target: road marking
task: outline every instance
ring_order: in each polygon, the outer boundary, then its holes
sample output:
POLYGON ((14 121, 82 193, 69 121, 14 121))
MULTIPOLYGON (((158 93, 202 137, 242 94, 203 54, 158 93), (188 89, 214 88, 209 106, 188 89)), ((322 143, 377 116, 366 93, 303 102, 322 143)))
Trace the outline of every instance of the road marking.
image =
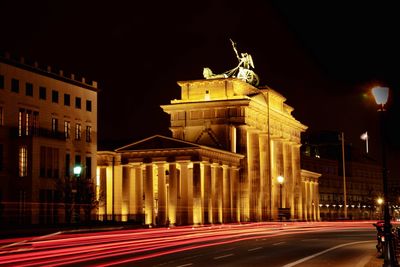
POLYGON ((255 247, 257 248, 248 249, 249 252, 252 251, 258 250, 264 248, 262 247, 255 247))
POLYGON ((374 240, 372 241, 362 241, 347 243, 335 246, 315 254, 309 256, 298 260, 294 262, 285 265, 282 267, 292 267, 299 264, 304 262, 321 255, 333 250, 343 247, 351 245, 366 243, 373 242, 377 242, 374 240))
POLYGON ((234 255, 232 252, 231 254, 221 255, 223 256, 214 257, 214 260, 220 259, 232 256, 234 255))
POLYGON ((6 245, 5 245, 1 247, 0 248, 1 249, 13 246, 15 246, 26 243, 27 241, 28 243, 28 240, 25 240, 21 241, 13 243, 6 245))
POLYGON ((272 244, 274 246, 280 245, 285 243, 287 242, 282 241, 284 242, 280 242, 272 244))
POLYGON ((233 250, 237 248, 238 248, 238 246, 234 246, 236 247, 233 247, 225 249, 219 250, 222 252, 233 250))
POLYGON ((34 240, 38 240, 47 238, 53 236, 58 235, 63 233, 60 231, 58 232, 57 232, 41 236, 31 239, 34 240))
POLYGON ((175 267, 184 267, 194 265, 191 263, 187 263, 189 264, 185 264, 177 266, 175 267))

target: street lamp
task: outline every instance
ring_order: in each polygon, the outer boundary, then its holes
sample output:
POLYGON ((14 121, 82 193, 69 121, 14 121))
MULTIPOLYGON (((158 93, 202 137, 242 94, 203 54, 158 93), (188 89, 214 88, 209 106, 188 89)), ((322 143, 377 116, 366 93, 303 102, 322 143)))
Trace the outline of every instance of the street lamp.
POLYGON ((382 213, 383 215, 382 209, 382 205, 384 202, 383 198, 379 197, 376 201, 377 201, 377 203, 379 206, 379 219, 382 219, 382 213))
POLYGON ((82 171, 82 167, 80 165, 76 165, 73 169, 73 172, 76 177, 79 177, 82 171))
POLYGON ((388 184, 386 161, 385 133, 385 105, 387 102, 389 94, 389 87, 378 87, 380 86, 372 88, 372 93, 377 104, 379 106, 378 111, 380 115, 381 144, 382 148, 382 170, 384 201, 384 233, 385 237, 384 260, 384 266, 398 266, 396 263, 391 233, 391 229, 389 209, 388 184))
POLYGON ((277 180, 280 186, 280 203, 279 208, 282 208, 282 187, 284 182, 284 178, 283 176, 279 176, 278 175, 277 180))

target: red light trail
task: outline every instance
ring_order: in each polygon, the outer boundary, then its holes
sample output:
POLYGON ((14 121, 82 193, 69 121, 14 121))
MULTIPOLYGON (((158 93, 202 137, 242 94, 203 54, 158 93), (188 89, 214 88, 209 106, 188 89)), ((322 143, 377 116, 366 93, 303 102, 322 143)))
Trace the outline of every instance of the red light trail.
POLYGON ((69 264, 108 266, 128 263, 175 253, 190 250, 253 239, 265 238, 282 235, 303 233, 311 231, 327 231, 357 228, 371 228, 372 222, 363 222, 344 222, 336 223, 332 222, 296 223, 265 223, 231 224, 216 226, 162 228, 127 230, 117 230, 104 232, 86 233, 58 233, 37 238, 26 238, 4 239, 0 243, 0 266, 59 266, 69 264))

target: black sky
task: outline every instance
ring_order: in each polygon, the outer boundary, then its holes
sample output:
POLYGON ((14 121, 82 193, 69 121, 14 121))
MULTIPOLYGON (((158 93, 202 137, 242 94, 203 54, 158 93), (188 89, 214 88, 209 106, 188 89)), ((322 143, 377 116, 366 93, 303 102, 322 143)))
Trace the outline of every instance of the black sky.
POLYGON ((131 142, 157 133, 168 135, 169 118, 164 114, 159 106, 179 97, 180 92, 176 81, 202 79, 202 68, 208 66, 215 72, 223 72, 235 66, 236 60, 228 38, 235 40, 238 44, 239 52, 249 52, 253 57, 257 73, 263 85, 268 85, 283 94, 287 99, 287 103, 295 108, 294 116, 313 130, 333 130, 344 131, 348 140, 359 146, 363 145, 358 136, 367 129, 370 133, 373 153, 378 155, 378 126, 376 110, 373 100, 365 96, 370 86, 378 82, 391 88, 392 98, 389 113, 390 136, 388 142, 392 159, 399 161, 399 94, 400 82, 399 67, 400 57, 399 28, 400 24, 395 5, 384 1, 372 3, 341 1, 270 1, 260 0, 238 1, 17 1, 1 1, 0 32, 0 49, 62 70, 99 81, 99 141, 131 142))

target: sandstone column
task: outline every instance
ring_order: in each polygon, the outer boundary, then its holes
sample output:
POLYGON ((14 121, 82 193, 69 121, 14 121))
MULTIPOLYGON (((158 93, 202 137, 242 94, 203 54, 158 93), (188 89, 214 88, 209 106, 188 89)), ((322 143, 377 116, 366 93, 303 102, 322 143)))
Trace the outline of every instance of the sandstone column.
POLYGON ((216 169, 216 189, 217 205, 218 217, 217 222, 219 223, 223 223, 223 179, 223 169, 221 165, 219 165, 216 169))
POLYGON ((283 163, 284 167, 285 187, 284 194, 285 204, 285 208, 290 208, 290 213, 292 219, 294 216, 294 181, 293 172, 292 165, 293 167, 292 158, 292 152, 291 143, 286 141, 283 144, 283 163))
POLYGON ((181 184, 182 182, 181 191, 181 212, 182 210, 181 215, 182 220, 181 223, 185 225, 189 224, 193 224, 193 186, 192 173, 189 173, 189 162, 179 162, 181 169, 181 184))
POLYGON ((211 173, 211 167, 209 163, 205 162, 204 164, 203 162, 204 176, 204 198, 203 203, 204 219, 204 223, 212 223, 212 195, 211 173))
POLYGON ((219 165, 214 163, 211 166, 211 197, 212 207, 211 220, 214 224, 218 222, 218 171, 219 165))
POLYGON ((143 216, 143 197, 144 193, 143 188, 142 166, 141 165, 137 163, 132 165, 133 179, 134 186, 134 190, 131 197, 133 200, 133 213, 136 221, 143 221, 144 217, 143 216))
POLYGON ((116 221, 121 221, 122 217, 122 198, 123 194, 122 189, 122 167, 119 162, 115 164, 114 169, 114 216, 116 221))
POLYGON ((296 208, 297 212, 295 212, 295 218, 302 219, 303 217, 303 210, 304 208, 302 200, 303 197, 302 192, 303 192, 302 187, 302 183, 300 169, 300 146, 299 144, 295 144, 291 146, 292 152, 292 174, 294 186, 294 196, 297 201, 297 205, 296 208))
POLYGON ((177 200, 178 192, 178 185, 177 172, 176 163, 170 163, 169 166, 169 183, 168 202, 169 200, 168 207, 168 212, 169 220, 171 225, 175 225, 177 222, 178 198, 177 200))
POLYGON ((250 221, 260 221, 261 217, 261 206, 259 205, 260 199, 260 192, 261 188, 260 181, 260 169, 259 140, 258 133, 253 130, 248 130, 247 134, 248 134, 247 162, 248 166, 249 195, 250 199, 250 221))
POLYGON ((166 221, 166 181, 164 163, 159 163, 157 164, 158 172, 158 224, 163 225, 165 225, 166 221))
MULTIPOLYGON (((244 222, 249 221, 250 215, 250 194, 249 190, 248 169, 248 161, 243 159, 241 167, 242 168, 239 174, 240 194, 239 192, 240 206, 239 204, 240 210, 240 221, 244 222)), ((235 152, 248 156, 247 143, 247 125, 240 125, 236 127, 237 143, 237 151, 235 152)))
POLYGON ((127 194, 128 200, 127 198, 128 210, 128 221, 133 220, 134 220, 134 216, 136 212, 135 207, 135 197, 136 193, 135 182, 135 177, 134 168, 131 167, 133 166, 128 165, 127 168, 127 180, 128 178, 127 184, 127 188, 122 189, 127 190, 127 194))
POLYGON ((303 220, 307 221, 308 220, 307 215, 307 199, 307 194, 306 190, 307 186, 307 182, 305 180, 303 181, 302 182, 302 187, 301 185, 302 193, 302 208, 303 220))
POLYGON ((192 206, 193 214, 193 224, 202 224, 203 222, 202 200, 201 179, 201 172, 200 163, 198 162, 194 162, 193 165, 193 176, 192 174, 193 182, 192 188, 193 194, 193 202, 192 206))
POLYGON ((226 223, 231 221, 230 210, 231 212, 230 203, 230 179, 229 174, 230 176, 229 170, 229 166, 223 164, 222 169, 223 173, 222 178, 222 203, 223 219, 223 223, 226 223))
POLYGON ((145 224, 149 225, 154 224, 154 205, 153 184, 153 164, 147 164, 145 168, 145 182, 144 180, 145 186, 145 224))
POLYGON ((232 180, 231 182, 232 202, 232 217, 234 222, 240 222, 240 192, 239 173, 239 168, 236 167, 232 167, 231 170, 232 174, 231 175, 232 180))
POLYGON ((270 151, 268 134, 264 133, 259 135, 260 169, 260 188, 261 186, 260 195, 260 202, 259 204, 261 208, 262 216, 261 216, 263 221, 268 221, 271 217, 271 188, 270 165, 270 151))

